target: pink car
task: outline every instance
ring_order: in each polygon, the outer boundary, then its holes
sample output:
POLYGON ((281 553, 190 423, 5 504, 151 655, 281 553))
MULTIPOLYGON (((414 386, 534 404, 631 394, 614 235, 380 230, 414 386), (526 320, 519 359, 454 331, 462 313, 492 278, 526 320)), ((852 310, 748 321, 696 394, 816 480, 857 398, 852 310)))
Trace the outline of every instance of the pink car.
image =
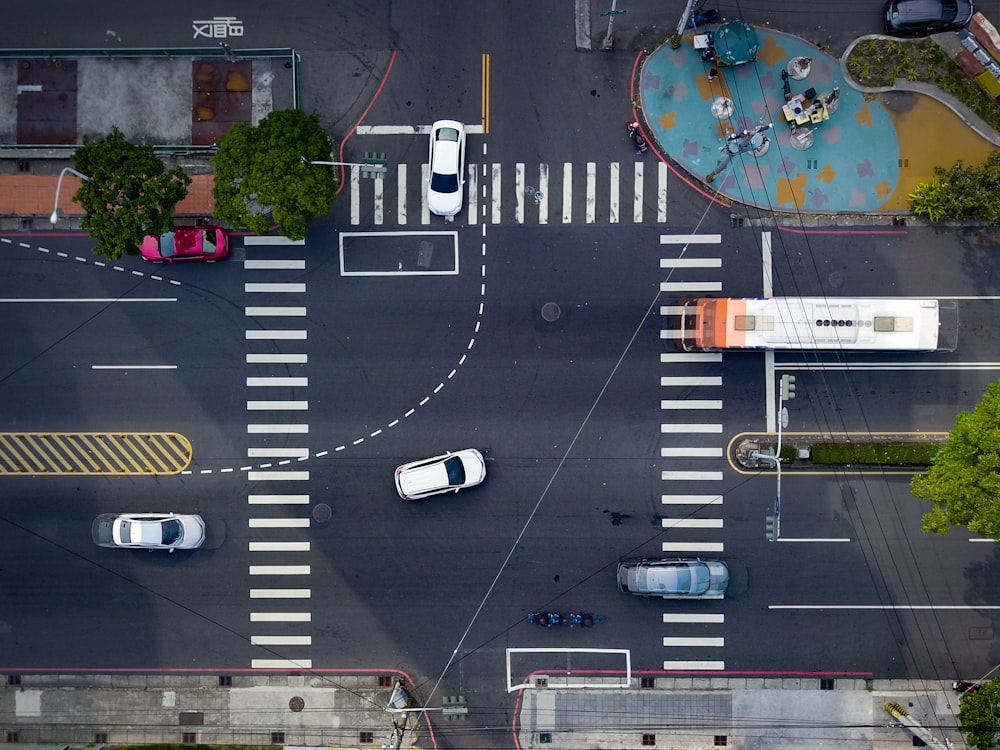
POLYGON ((206 226, 202 227, 177 227, 172 231, 159 236, 146 236, 140 248, 143 259, 154 262, 207 261, 216 261, 227 257, 229 250, 229 242, 227 232, 219 227, 206 226))

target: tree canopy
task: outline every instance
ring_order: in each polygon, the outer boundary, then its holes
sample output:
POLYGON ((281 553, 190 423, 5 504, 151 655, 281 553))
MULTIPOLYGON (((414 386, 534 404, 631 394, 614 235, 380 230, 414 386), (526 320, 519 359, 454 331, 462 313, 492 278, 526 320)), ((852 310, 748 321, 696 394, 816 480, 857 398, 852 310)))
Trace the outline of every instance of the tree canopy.
POLYGON ((309 161, 331 161, 332 143, 316 115, 294 109, 272 111, 255 126, 245 123, 236 124, 218 143, 218 149, 212 160, 215 167, 213 194, 215 201, 214 216, 236 227, 247 228, 259 234, 267 234, 273 221, 284 236, 294 240, 304 239, 311 218, 326 215, 336 197, 337 180, 335 171, 330 166, 312 165, 309 161))
POLYGON ((934 504, 934 508, 923 516, 922 531, 946 534, 950 526, 965 526, 971 531, 988 538, 1000 538, 1000 381, 989 386, 980 402, 973 411, 960 413, 946 443, 938 450, 928 471, 913 477, 911 487, 913 494, 934 504))
POLYGON ((178 166, 168 171, 151 146, 130 143, 116 126, 108 135, 98 140, 93 140, 85 135, 82 146, 76 149, 72 157, 75 169, 88 177, 74 195, 74 201, 80 204, 85 213, 82 225, 97 242, 94 252, 112 261, 126 254, 137 255, 144 236, 162 234, 173 229, 173 209, 186 195, 192 179, 178 166))
POLYGON ((998 730, 998 714, 997 710, 1000 706, 1000 684, 994 679, 977 686, 972 692, 964 692, 960 700, 959 711, 960 729, 965 736, 968 743, 980 750, 986 750, 996 747, 998 730))
POLYGON ((917 215, 924 215, 933 221, 944 219, 951 219, 985 221, 992 226, 1000 224, 1000 151, 993 150, 984 164, 976 166, 964 166, 962 161, 957 161, 950 168, 934 167, 936 178, 930 181, 918 183, 909 197, 912 212, 917 215))

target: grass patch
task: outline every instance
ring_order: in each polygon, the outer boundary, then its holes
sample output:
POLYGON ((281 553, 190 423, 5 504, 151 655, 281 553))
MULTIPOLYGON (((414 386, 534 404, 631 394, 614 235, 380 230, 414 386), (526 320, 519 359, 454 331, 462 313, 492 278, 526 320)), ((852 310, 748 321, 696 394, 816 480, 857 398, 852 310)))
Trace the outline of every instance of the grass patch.
POLYGON ((854 47, 846 62, 847 71, 860 85, 871 87, 891 87, 896 79, 931 84, 952 95, 971 109, 995 130, 1000 130, 1000 108, 980 86, 931 39, 908 41, 884 39, 870 39, 861 42, 854 47))
POLYGON ((841 443, 822 443, 811 446, 810 460, 814 464, 838 465, 855 464, 902 466, 928 466, 941 446, 939 443, 893 443, 871 444, 841 443))

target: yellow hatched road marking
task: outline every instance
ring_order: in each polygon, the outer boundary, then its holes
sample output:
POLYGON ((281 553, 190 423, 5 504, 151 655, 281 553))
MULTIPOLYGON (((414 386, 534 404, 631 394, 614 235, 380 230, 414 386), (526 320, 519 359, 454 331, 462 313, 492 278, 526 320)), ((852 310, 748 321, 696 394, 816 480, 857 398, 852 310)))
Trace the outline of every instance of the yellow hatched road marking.
POLYGON ((153 476, 179 474, 188 467, 192 458, 192 445, 185 436, 171 432, 109 433, 88 432, 84 433, 0 433, 0 475, 138 475, 153 476))

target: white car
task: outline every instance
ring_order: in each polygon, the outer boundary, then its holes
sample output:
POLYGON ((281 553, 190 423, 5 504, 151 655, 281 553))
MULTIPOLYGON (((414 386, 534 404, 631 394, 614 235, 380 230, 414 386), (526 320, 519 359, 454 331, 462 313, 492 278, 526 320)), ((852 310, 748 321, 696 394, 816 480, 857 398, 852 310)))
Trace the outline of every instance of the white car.
POLYGON ((447 492, 457 492, 462 489, 477 485, 485 479, 486 469, 482 454, 476 448, 456 451, 400 466, 395 470, 395 481, 398 494, 405 500, 416 500, 447 492))
POLYGON ((454 120, 438 120, 431 127, 429 161, 429 175, 426 200, 428 209, 433 214, 448 217, 452 217, 459 213, 462 207, 464 198, 464 184, 466 135, 464 125, 454 120))
POLYGON ((193 549, 202 545, 206 536, 206 525, 200 516, 169 513, 145 513, 141 514, 101 514, 94 521, 92 527, 92 538, 97 545, 111 548, 154 549, 168 549, 171 553, 176 549, 193 549))
POLYGON ((722 599, 729 583, 729 569, 724 562, 717 560, 685 559, 634 559, 620 561, 617 572, 617 578, 620 589, 624 592, 639 596, 661 597, 665 599, 722 599))

